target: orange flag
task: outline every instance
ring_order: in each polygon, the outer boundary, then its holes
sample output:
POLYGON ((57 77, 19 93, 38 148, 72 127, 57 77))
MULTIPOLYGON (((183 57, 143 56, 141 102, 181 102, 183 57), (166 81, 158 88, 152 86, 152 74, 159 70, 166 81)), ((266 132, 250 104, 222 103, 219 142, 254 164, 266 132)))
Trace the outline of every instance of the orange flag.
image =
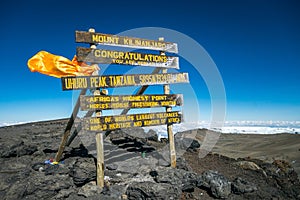
POLYGON ((45 51, 40 51, 35 55, 31 58, 29 59, 27 64, 31 72, 40 72, 40 73, 59 78, 65 76, 85 76, 92 75, 93 72, 99 70, 99 66, 95 65, 90 66, 83 62, 78 62, 76 57, 75 55, 72 61, 64 57, 56 55, 54 55, 45 51))

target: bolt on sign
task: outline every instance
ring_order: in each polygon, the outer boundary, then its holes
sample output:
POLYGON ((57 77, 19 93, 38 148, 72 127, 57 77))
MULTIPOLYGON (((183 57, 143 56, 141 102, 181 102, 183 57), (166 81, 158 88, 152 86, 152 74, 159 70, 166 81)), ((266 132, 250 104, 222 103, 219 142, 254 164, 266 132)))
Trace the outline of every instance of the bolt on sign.
POLYGON ((189 81, 188 73, 165 73, 161 74, 138 74, 116 75, 94 76, 89 76, 63 77, 61 78, 63 90, 76 90, 81 89, 102 88, 111 88, 116 87, 133 86, 156 85, 168 84, 179 83, 188 83, 189 81))
POLYGON ((84 130, 91 131, 97 131, 95 132, 104 131, 109 131, 124 128, 140 127, 153 126, 168 124, 181 123, 182 115, 177 111, 173 111, 175 112, 167 112, 147 113, 137 114, 125 115, 109 116, 84 118, 83 120, 84 126, 83 125, 84 130))
POLYGON ((182 94, 156 94, 154 95, 114 95, 108 96, 104 95, 86 96, 80 96, 80 104, 81 110, 99 110, 116 109, 139 108, 161 107, 170 106, 181 106, 183 103, 183 99, 182 94))
POLYGON ((140 49, 156 50, 168 52, 173 53, 178 53, 178 48, 176 43, 175 43, 160 41, 145 39, 115 35, 99 33, 95 33, 80 31, 76 31, 75 36, 75 38, 76 42, 81 43, 94 43, 104 45, 114 46, 125 47, 140 49))

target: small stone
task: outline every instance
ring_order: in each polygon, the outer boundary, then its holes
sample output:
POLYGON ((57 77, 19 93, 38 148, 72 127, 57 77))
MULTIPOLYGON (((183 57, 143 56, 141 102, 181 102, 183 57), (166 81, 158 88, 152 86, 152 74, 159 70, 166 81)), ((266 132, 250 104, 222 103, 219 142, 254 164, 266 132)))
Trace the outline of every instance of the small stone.
POLYGON ((81 187, 78 192, 78 195, 86 197, 86 198, 94 196, 101 193, 102 192, 102 188, 101 188, 93 183, 93 182, 94 181, 90 182, 81 187))
POLYGON ((238 194, 249 193, 257 190, 257 188, 254 184, 247 181, 239 177, 235 179, 232 184, 232 191, 233 193, 238 194))
POLYGON ((207 171, 202 174, 203 182, 204 182, 203 185, 204 187, 209 188, 213 196, 217 198, 227 198, 231 192, 231 184, 227 179, 226 177, 219 173, 211 170, 210 170, 208 171, 207 171))
POLYGON ((109 170, 117 170, 118 166, 117 164, 110 164, 105 167, 109 170))
POLYGON ((128 198, 129 197, 125 194, 124 194, 121 196, 122 200, 127 200, 128 198))

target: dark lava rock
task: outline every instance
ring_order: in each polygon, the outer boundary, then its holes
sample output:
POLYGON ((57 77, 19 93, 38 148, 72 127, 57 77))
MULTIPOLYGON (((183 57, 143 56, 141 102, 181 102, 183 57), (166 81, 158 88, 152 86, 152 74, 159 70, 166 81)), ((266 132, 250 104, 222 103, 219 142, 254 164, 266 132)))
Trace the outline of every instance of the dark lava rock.
POLYGON ((56 195, 58 191, 66 189, 68 189, 71 187, 72 183, 71 179, 67 176, 44 176, 43 173, 38 173, 30 175, 30 178, 21 180, 12 185, 7 191, 5 196, 4 199, 10 200, 23 199, 49 199, 56 195))
POLYGON ((45 175, 54 175, 58 172, 59 168, 59 165, 48 165, 46 166, 44 172, 45 170, 45 175))
POLYGON ((158 136, 156 132, 154 130, 150 129, 147 133, 146 135, 147 139, 148 140, 156 142, 158 142, 158 136))
POLYGON ((247 181, 239 177, 235 179, 232 183, 232 192, 236 194, 240 194, 249 193, 257 190, 257 188, 254 184, 247 181))
POLYGON ((8 150, 2 149, 0 153, 0 157, 4 158, 17 157, 23 156, 26 155, 31 155, 38 150, 36 146, 28 144, 30 145, 23 144, 25 143, 22 141, 21 142, 14 144, 7 149, 8 150))
POLYGON ((196 140, 192 138, 186 137, 184 133, 185 132, 180 132, 175 134, 175 143, 176 149, 181 150, 186 150, 192 152, 197 150, 201 146, 199 142, 196 140))
POLYGON ((117 170, 118 166, 117 164, 108 164, 106 167, 106 169, 111 170, 117 170))
POLYGON ((197 185, 200 178, 196 173, 191 172, 180 169, 167 168, 162 170, 157 170, 156 172, 152 171, 151 174, 154 175, 155 175, 154 180, 158 183, 164 183, 171 184, 171 185, 179 187, 183 192, 188 191, 188 192, 192 192, 197 185))
POLYGON ((155 183, 151 182, 147 181, 149 182, 134 182, 128 186, 126 193, 127 196, 129 200, 143 199, 152 200, 175 199, 179 199, 181 192, 180 190, 176 185, 172 185, 164 183, 155 183))
POLYGON ((209 170, 209 171, 204 172, 202 175, 203 181, 203 185, 205 188, 209 188, 212 195, 217 198, 228 198, 228 197, 231 192, 231 184, 227 179, 225 176, 214 171, 209 170))
POLYGON ((182 169, 188 171, 192 171, 192 169, 183 157, 179 157, 178 159, 177 157, 176 164, 176 168, 178 169, 182 169))
POLYGON ((71 169, 70 170, 69 174, 72 178, 73 177, 74 184, 77 186, 81 186, 93 180, 96 180, 96 166, 93 158, 78 158, 71 169))
POLYGON ((114 144, 118 144, 120 140, 121 141, 135 141, 136 143, 145 144, 146 144, 147 140, 147 134, 145 133, 143 128, 130 128, 126 129, 122 129, 111 132, 110 136, 109 134, 110 139, 114 144))

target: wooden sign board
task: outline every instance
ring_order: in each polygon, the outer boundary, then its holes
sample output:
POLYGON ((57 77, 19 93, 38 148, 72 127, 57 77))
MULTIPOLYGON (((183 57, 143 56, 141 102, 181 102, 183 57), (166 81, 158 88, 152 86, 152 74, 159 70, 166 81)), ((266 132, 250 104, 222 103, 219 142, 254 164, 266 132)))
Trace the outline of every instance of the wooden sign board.
POLYGON ((116 95, 106 96, 102 95, 90 96, 80 96, 80 106, 82 110, 99 110, 116 109, 139 108, 161 107, 170 106, 181 106, 183 103, 183 96, 180 94, 154 94, 152 95, 116 95))
POLYGON ((76 42, 87 43, 95 43, 104 45, 115 46, 134 48, 140 49, 144 49, 155 50, 164 51, 172 53, 178 53, 178 48, 176 43, 175 43, 160 41, 130 37, 121 36, 108 34, 99 33, 95 33, 80 31, 76 31, 75 34, 75 38, 76 42))
POLYGON ((164 73, 162 74, 138 74, 116 75, 94 76, 75 76, 63 77, 61 78, 63 90, 74 90, 94 88, 109 88, 114 87, 135 86, 154 85, 165 84, 184 83, 188 83, 189 81, 188 73, 164 73))
POLYGON ((147 113, 127 115, 109 116, 84 118, 83 121, 84 127, 83 125, 84 130, 91 131, 97 131, 95 132, 103 131, 107 131, 119 129, 123 128, 140 127, 152 126, 168 124, 181 123, 182 115, 177 111, 173 111, 175 112, 167 112, 147 113))
POLYGON ((86 48, 82 47, 77 47, 76 52, 78 62, 79 61, 107 64, 115 64, 126 65, 141 66, 158 67, 179 69, 179 58, 177 57, 166 56, 166 55, 147 54, 136 52, 128 52, 118 51, 99 49, 86 48))

